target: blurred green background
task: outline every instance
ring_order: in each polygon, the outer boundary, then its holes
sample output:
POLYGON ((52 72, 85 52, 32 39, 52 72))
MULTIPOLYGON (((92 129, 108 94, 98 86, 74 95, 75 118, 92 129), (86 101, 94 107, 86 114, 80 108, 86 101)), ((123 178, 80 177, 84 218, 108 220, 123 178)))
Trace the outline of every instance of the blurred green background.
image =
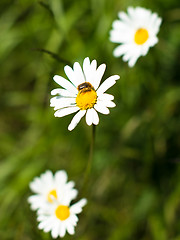
POLYGON ((77 189, 81 189, 81 182, 87 163, 92 128, 87 126, 83 118, 79 124, 71 133, 67 129, 73 115, 60 118, 54 118, 54 109, 49 107, 50 91, 58 86, 52 79, 53 75, 58 74, 65 77, 64 68, 67 60, 71 63, 78 61, 82 64, 84 58, 89 56, 91 60, 96 59, 98 64, 107 63, 107 69, 103 79, 114 74, 119 74, 122 78, 107 92, 115 95, 116 108, 112 109, 110 115, 100 115, 100 123, 96 129, 95 150, 92 169, 86 194, 78 197, 88 197, 88 204, 80 215, 80 220, 74 236, 65 235, 65 239, 91 240, 107 239, 112 240, 180 240, 180 113, 179 109, 180 103, 180 7, 179 0, 76 0, 0 0, 0 137, 0 240, 17 240, 51 239, 50 234, 37 230, 36 214, 31 211, 26 198, 32 194, 29 188, 29 183, 34 177, 39 175, 49 168, 54 172, 60 169, 66 169, 70 180, 75 180, 77 189), (130 69, 120 58, 115 59, 111 53, 117 44, 109 42, 109 33, 112 23, 117 17, 117 13, 121 10, 126 11, 128 6, 142 6, 158 13, 163 19, 159 34, 159 43, 152 48, 146 56, 139 59, 134 68, 130 69), (54 55, 42 51, 43 49, 54 53, 54 55))

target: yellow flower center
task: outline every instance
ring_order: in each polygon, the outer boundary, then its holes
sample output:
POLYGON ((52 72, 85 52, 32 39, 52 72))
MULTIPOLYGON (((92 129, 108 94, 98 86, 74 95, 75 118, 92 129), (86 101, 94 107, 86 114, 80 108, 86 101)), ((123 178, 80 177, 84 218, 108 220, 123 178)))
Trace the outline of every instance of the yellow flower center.
POLYGON ((48 193, 47 198, 48 202, 52 203, 54 199, 57 199, 57 193, 55 189, 52 190, 48 193))
POLYGON ((92 85, 88 82, 83 82, 85 83, 80 84, 77 89, 79 90, 78 94, 76 98, 76 103, 78 107, 82 110, 84 110, 88 109, 93 108, 95 104, 97 101, 97 94, 95 90, 92 85))
POLYGON ((145 43, 149 37, 148 31, 146 29, 142 28, 141 28, 137 30, 134 37, 134 40, 136 44, 141 45, 145 43))
POLYGON ((64 205, 59 205, 56 209, 55 211, 56 217, 62 221, 66 220, 70 215, 70 212, 69 207, 68 207, 64 205))

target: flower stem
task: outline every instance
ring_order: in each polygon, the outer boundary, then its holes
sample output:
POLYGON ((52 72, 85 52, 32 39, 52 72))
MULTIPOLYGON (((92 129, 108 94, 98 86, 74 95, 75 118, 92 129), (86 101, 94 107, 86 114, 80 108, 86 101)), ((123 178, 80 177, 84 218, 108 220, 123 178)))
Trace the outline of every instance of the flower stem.
POLYGON ((92 166, 93 155, 94 151, 95 135, 96 126, 94 125, 92 125, 92 133, 90 147, 89 156, 86 168, 84 175, 84 178, 82 188, 82 192, 84 192, 84 190, 87 186, 87 184, 90 174, 92 166))

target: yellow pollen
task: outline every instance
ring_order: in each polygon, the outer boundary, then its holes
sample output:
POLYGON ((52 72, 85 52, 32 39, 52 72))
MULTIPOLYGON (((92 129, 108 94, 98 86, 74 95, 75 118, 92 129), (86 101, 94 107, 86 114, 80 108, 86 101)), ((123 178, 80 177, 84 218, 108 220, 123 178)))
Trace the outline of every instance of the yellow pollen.
POLYGON ((82 110, 84 110, 88 109, 93 108, 95 104, 97 101, 97 94, 93 87, 90 83, 86 82, 84 83, 79 85, 78 88, 79 91, 77 96, 76 99, 76 103, 78 107, 82 110))
POLYGON ((48 202, 52 203, 54 199, 57 199, 57 193, 55 189, 52 190, 48 193, 47 198, 48 202))
POLYGON ((136 32, 134 38, 135 43, 139 45, 141 45, 145 43, 149 37, 148 31, 147 30, 143 28, 139 28, 136 32))
POLYGON ((56 217, 62 221, 66 220, 70 215, 70 212, 69 207, 68 207, 64 205, 59 205, 56 209, 55 211, 56 217))

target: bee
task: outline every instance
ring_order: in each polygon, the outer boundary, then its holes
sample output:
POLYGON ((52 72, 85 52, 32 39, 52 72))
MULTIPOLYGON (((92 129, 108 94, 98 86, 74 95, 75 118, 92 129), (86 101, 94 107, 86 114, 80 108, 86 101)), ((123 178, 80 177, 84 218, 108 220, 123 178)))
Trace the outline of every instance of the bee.
POLYGON ((90 90, 94 89, 92 85, 88 82, 85 82, 83 83, 79 85, 78 85, 77 89, 79 90, 77 91, 85 92, 92 91, 90 90))

